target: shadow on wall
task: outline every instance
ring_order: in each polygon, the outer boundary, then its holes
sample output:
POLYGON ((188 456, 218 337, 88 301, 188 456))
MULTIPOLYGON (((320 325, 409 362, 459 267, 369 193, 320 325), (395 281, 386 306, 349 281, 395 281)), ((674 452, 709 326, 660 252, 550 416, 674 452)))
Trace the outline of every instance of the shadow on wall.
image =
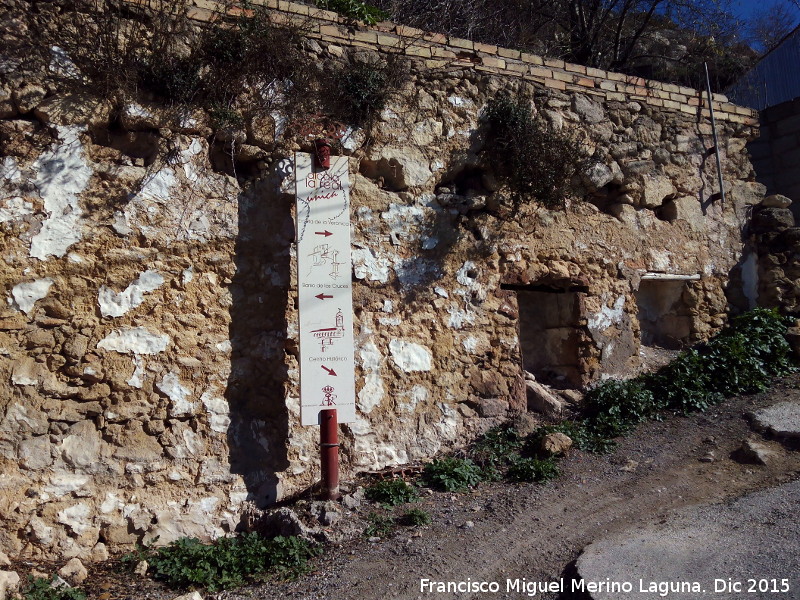
POLYGON ((236 273, 231 284, 232 304, 230 310, 231 371, 226 392, 231 421, 228 433, 230 471, 243 477, 248 492, 247 499, 261 508, 276 501, 279 492, 277 473, 288 469, 287 444, 289 429, 286 396, 288 373, 285 357, 287 323, 286 318, 290 279, 290 244, 295 235, 291 215, 292 197, 275 193, 275 181, 259 181, 253 188, 239 197, 238 222, 239 229, 235 247, 236 273))

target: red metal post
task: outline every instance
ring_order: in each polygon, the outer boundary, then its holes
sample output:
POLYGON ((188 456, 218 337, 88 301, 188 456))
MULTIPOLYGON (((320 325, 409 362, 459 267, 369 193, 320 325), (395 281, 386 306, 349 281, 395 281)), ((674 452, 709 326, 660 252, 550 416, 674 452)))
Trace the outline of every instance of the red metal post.
POLYGON ((320 446, 322 481, 322 492, 324 499, 335 500, 339 498, 339 464, 338 449, 339 451, 337 413, 335 409, 320 410, 320 446))
POLYGON ((331 164, 331 148, 330 143, 327 139, 319 138, 314 141, 315 153, 315 161, 317 167, 325 170, 329 169, 331 164))

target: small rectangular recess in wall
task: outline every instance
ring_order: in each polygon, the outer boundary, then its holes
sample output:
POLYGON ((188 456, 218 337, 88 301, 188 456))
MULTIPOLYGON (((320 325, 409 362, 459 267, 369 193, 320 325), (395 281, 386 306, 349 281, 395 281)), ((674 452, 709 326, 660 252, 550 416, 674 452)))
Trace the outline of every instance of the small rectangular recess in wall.
POLYGON ((558 388, 580 387, 582 383, 581 347, 583 340, 582 313, 581 286, 560 289, 544 285, 502 286, 516 292, 519 310, 519 338, 524 370, 535 375, 537 380, 558 388))

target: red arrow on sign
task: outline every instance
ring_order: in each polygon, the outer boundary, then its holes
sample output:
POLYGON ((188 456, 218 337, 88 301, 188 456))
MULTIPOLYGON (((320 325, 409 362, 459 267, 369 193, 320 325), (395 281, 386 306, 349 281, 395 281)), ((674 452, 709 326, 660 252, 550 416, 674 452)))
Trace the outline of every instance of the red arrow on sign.
POLYGON ((321 369, 322 367, 329 375, 333 376, 337 376, 336 372, 332 369, 330 369, 326 367, 323 365, 321 365, 321 369))
POLYGON ((321 293, 315 296, 315 297, 321 300, 334 298, 333 297, 332 295, 327 295, 323 293, 321 293))
POLYGON ((316 235, 322 235, 326 237, 333 235, 332 233, 326 230, 322 232, 315 232, 316 235))

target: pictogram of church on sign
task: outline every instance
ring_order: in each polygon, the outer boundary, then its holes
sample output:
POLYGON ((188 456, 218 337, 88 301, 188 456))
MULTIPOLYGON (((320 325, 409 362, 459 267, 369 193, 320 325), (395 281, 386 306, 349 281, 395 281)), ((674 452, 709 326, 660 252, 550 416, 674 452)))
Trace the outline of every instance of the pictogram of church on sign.
POLYGON ((335 339, 343 338, 345 333, 343 313, 340 308, 336 314, 335 323, 336 327, 313 330, 311 332, 315 338, 320 340, 321 346, 321 351, 325 352, 327 347, 332 346, 335 339))

